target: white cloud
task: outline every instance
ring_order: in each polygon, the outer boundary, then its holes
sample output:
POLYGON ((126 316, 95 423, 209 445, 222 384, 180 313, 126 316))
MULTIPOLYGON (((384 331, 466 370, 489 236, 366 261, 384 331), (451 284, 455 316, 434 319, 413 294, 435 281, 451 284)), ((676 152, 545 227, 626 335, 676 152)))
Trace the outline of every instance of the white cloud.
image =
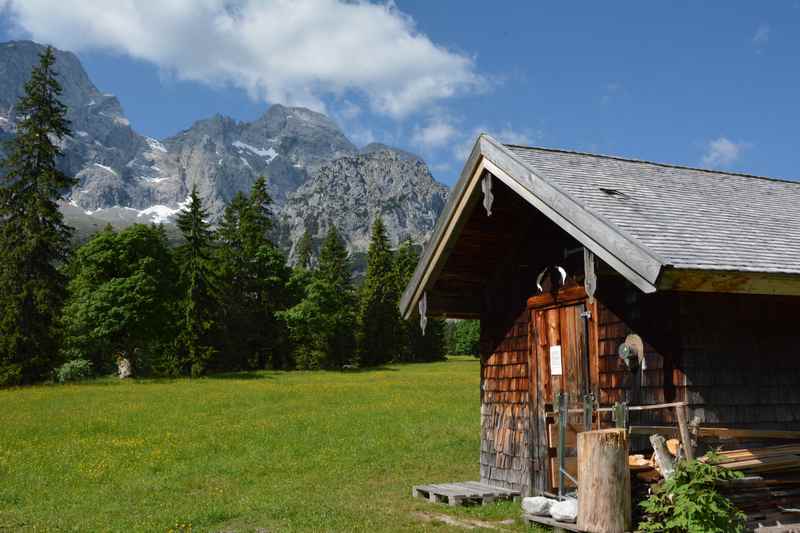
POLYGON ((358 125, 356 126, 347 127, 347 134, 351 141, 358 147, 363 147, 378 140, 378 138, 374 131, 370 128, 358 125))
POLYGON ((702 159, 703 164, 712 168, 728 166, 738 160, 742 153, 749 145, 741 142, 734 142, 725 137, 720 137, 708 142, 706 147, 706 151, 702 159))
POLYGON ((416 145, 429 150, 441 147, 445 145, 453 139, 459 131, 445 118, 438 117, 430 120, 424 126, 415 128, 411 138, 411 142, 416 145))
POLYGON ((215 85, 232 85, 247 90, 253 98, 323 110, 325 97, 341 98, 350 93, 365 97, 373 111, 399 118, 446 98, 484 88, 487 81, 476 73, 473 59, 436 44, 415 29, 413 20, 399 11, 393 3, 383 4, 337 0, 133 0, 120 1, 96 0, 5 0, 14 27, 37 40, 70 50, 109 50, 154 63, 167 73, 183 79, 215 85))
POLYGON ((761 23, 758 27, 752 39, 753 44, 758 47, 762 47, 766 45, 770 37, 771 29, 769 25, 765 23, 761 23))

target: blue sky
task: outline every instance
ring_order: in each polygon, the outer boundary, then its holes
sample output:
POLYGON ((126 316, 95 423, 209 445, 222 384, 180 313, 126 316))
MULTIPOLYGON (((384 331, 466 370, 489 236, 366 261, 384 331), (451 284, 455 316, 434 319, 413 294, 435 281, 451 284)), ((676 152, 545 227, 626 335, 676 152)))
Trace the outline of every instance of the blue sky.
MULTIPOLYGON (((708 166, 777 177, 800 178, 800 2, 544 2, 398 1, 393 6, 343 5, 331 0, 310 0, 306 4, 249 0, 163 0, 160 14, 146 7, 111 18, 99 0, 63 0, 64 12, 44 0, 11 0, 3 12, 0 27, 3 39, 27 37, 76 51, 97 87, 118 96, 135 129, 149 136, 166 137, 215 112, 250 121, 275 102, 310 105, 329 113, 358 145, 374 139, 423 155, 437 179, 451 185, 462 168, 464 154, 479 131, 487 131, 503 141, 604 153, 693 166, 708 166), (219 30, 226 41, 215 42, 219 30)), ((154 4, 143 0, 129 4, 154 4)))

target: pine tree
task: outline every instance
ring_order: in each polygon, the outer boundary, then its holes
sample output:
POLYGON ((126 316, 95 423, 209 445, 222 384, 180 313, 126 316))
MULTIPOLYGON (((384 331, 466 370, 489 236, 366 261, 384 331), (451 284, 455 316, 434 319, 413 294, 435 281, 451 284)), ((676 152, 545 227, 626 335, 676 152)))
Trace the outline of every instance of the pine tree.
POLYGON ((176 371, 197 376, 205 372, 206 366, 217 351, 212 337, 215 329, 215 310, 217 306, 211 257, 213 242, 213 234, 206 219, 208 214, 203 207, 195 185, 190 194, 190 202, 187 209, 179 214, 176 222, 186 242, 177 250, 181 272, 181 281, 184 292, 181 329, 177 339, 176 354, 176 371))
MULTIPOLYGON (((406 362, 439 360, 443 358, 445 353, 445 320, 429 318, 424 336, 420 328, 418 320, 402 320, 401 328, 400 354, 399 359, 406 362)), ((415 246, 409 239, 401 244, 396 254, 395 263, 395 277, 397 285, 397 295, 402 295, 406 285, 411 278, 419 260, 419 255, 415 246)))
POLYGON ((273 367, 284 367, 288 364, 283 355, 288 351, 283 323, 276 318, 277 313, 287 308, 293 302, 287 287, 291 274, 285 257, 268 236, 273 226, 271 206, 272 201, 264 178, 259 178, 254 185, 249 196, 238 193, 226 209, 219 230, 220 243, 219 252, 220 278, 224 296, 223 301, 226 346, 221 369, 263 368, 269 365, 273 367))
POLYGON ((355 341, 355 297, 352 282, 351 268, 348 253, 344 244, 335 228, 331 227, 322 245, 317 268, 312 272, 303 300, 282 314, 288 325, 295 348, 295 357, 298 368, 326 368, 337 369, 354 359, 355 341))
POLYGON ((58 100, 61 90, 54 67, 55 55, 49 46, 41 55, 21 98, 16 107, 16 115, 21 118, 17 125, 16 137, 6 146, 8 156, 3 165, 5 176, 0 187, 0 325, 0 385, 35 381, 43 378, 57 362, 60 335, 56 324, 64 301, 66 280, 59 268, 68 259, 72 229, 64 224, 57 202, 63 192, 76 182, 57 169, 57 160, 62 154, 57 142, 70 133, 65 106, 58 100))
POLYGON ((354 359, 356 346, 355 337, 355 295, 352 279, 352 269, 346 247, 337 230, 331 227, 321 247, 318 267, 315 278, 315 284, 324 294, 322 310, 329 326, 325 331, 324 346, 327 353, 327 367, 336 368, 354 359))
POLYGON ((372 366, 398 359, 399 355, 400 327, 398 308, 398 294, 392 253, 384 224, 381 217, 377 217, 372 226, 372 234, 367 256, 367 270, 361 290, 358 323, 359 363, 364 366, 372 366))
POLYGON ((297 261, 296 265, 300 268, 307 269, 311 267, 311 259, 313 252, 313 245, 310 232, 306 229, 302 237, 298 243, 296 255, 297 257, 297 261))

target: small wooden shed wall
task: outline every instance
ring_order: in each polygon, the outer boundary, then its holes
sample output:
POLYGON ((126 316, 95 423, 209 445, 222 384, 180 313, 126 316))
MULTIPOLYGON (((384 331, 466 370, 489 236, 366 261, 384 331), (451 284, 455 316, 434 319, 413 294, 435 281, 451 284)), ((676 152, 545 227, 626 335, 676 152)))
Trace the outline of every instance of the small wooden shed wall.
MULTIPOLYGON (((682 187, 685 172, 694 202, 706 202, 706 171, 546 150, 502 146, 482 135, 400 304, 407 318, 425 294, 429 315, 481 319, 481 422, 480 475, 483 482, 530 492, 553 489, 553 405, 558 391, 568 391, 574 406, 584 392, 593 392, 602 407, 620 401, 636 406, 686 400, 690 405, 690 420, 698 424, 754 428, 800 428, 800 334, 794 325, 800 313, 800 245, 795 234, 780 225, 756 229, 787 250, 787 274, 780 273, 782 256, 769 249, 759 256, 747 238, 729 230, 731 216, 708 209, 691 219, 731 245, 731 251, 719 246, 706 258, 703 245, 688 241, 689 252, 683 252, 681 238, 693 239, 679 209, 664 207, 668 216, 649 214, 661 208, 668 187, 655 181, 655 190, 648 190, 651 176, 682 187), (618 349, 631 333, 643 340, 644 366, 629 370, 618 355, 618 349), (584 249, 596 254, 597 288, 592 301, 586 295, 584 249), (629 236, 645 224, 642 240, 684 263, 680 269, 629 236), (548 354, 554 346, 563 352, 563 376, 553 376, 548 354), (537 280, 538 274, 558 264, 567 276, 560 284, 547 277, 537 280), (752 265, 753 273, 719 271, 724 262, 752 265), (636 191, 648 205, 643 208, 629 192, 636 191), (692 265, 705 261, 715 266, 706 270, 692 265), (591 182, 595 167, 604 180, 591 182)), ((754 178, 708 173, 735 203, 748 206, 751 198, 740 191, 754 178)), ((795 194, 800 207, 800 185, 757 181, 761 203, 795 194)), ((631 412, 631 423, 639 425, 674 423, 672 411, 631 412)))

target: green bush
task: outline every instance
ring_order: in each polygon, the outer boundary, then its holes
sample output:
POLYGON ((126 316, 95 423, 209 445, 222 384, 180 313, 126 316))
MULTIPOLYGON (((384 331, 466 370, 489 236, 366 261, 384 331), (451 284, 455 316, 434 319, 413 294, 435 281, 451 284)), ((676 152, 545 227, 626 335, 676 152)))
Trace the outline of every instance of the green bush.
POLYGON ((55 378, 57 382, 62 383, 78 381, 90 378, 93 374, 92 363, 85 359, 73 359, 63 364, 55 370, 55 378))
POLYGON ((480 352, 480 320, 457 320, 448 322, 445 333, 445 342, 448 355, 468 355, 479 356, 480 352))
POLYGON ((742 477, 741 473, 716 466, 714 454, 708 454, 705 461, 681 461, 677 466, 672 476, 655 487, 650 497, 640 504, 646 514, 644 519, 639 525, 639 532, 677 533, 689 532, 696 533, 735 533, 744 531, 745 515, 717 490, 718 483, 742 477))

